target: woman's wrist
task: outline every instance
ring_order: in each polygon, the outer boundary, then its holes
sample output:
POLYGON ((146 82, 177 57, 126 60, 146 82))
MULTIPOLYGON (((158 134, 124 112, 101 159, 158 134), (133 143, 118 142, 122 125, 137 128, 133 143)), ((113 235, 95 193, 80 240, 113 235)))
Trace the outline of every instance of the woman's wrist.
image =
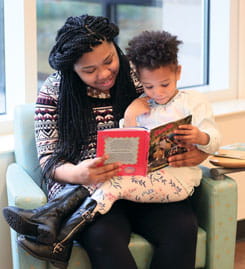
POLYGON ((76 176, 76 165, 75 165, 71 163, 67 162, 57 167, 54 172, 54 179, 60 182, 65 183, 78 184, 76 176))

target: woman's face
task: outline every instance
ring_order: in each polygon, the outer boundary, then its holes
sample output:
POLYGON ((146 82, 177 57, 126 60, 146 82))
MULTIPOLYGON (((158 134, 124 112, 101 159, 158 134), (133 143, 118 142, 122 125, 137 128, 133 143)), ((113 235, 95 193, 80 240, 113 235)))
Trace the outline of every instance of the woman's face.
POLYGON ((112 42, 103 41, 99 46, 94 47, 92 51, 83 54, 74 65, 74 70, 84 83, 93 88, 95 88, 105 92, 109 91, 110 87, 111 89, 115 83, 116 78, 119 71, 119 60, 117 52, 115 47, 112 42))

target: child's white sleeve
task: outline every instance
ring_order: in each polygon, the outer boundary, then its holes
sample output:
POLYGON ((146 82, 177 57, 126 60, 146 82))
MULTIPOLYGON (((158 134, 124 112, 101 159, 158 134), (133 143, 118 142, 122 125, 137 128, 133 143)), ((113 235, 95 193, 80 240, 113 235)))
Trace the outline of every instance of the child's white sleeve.
POLYGON ((213 154, 214 153, 219 149, 221 141, 221 137, 220 132, 216 123, 214 117, 211 104, 208 101, 205 95, 200 93, 196 93, 195 95, 194 93, 194 98, 192 101, 192 114, 193 116, 192 121, 193 125, 198 126, 199 130, 208 134, 210 139, 208 144, 206 145, 197 145, 198 148, 203 151, 209 154, 213 154))

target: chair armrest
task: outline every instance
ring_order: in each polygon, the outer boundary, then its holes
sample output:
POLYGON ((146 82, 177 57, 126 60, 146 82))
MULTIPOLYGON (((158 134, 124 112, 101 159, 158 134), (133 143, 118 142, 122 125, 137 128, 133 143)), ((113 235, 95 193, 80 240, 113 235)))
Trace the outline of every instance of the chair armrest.
POLYGON ((42 190, 26 172, 23 168, 16 163, 8 165, 6 176, 7 191, 8 199, 8 204, 14 206, 27 209, 31 209, 39 207, 43 205, 48 201, 45 194, 42 190))
POLYGON ((235 181, 229 177, 225 176, 223 180, 215 180, 209 177, 208 170, 206 170, 200 185, 193 196, 193 204, 198 218, 199 226, 205 230, 207 234, 207 242, 208 240, 207 249, 206 268, 210 269, 219 268, 226 269, 234 267, 234 255, 236 235, 237 211, 237 186, 235 181))
MULTIPOLYGON (((8 166, 6 176, 7 191, 8 201, 8 205, 15 206, 22 208, 29 209, 35 208, 41 206, 45 204, 47 200, 45 193, 41 189, 27 173, 21 166, 16 163, 13 163, 8 166)), ((12 254, 13 268, 16 269, 34 268, 33 266, 38 269, 44 269, 48 268, 47 262, 36 259, 30 255, 26 253, 23 249, 18 246, 17 241, 17 233, 11 229, 11 242, 12 254)))
POLYGON ((232 173, 241 172, 245 171, 245 167, 243 168, 225 168, 220 167, 216 168, 212 168, 210 169, 210 173, 212 177, 213 178, 219 180, 220 180, 224 179, 224 175, 229 174, 227 173, 232 173))

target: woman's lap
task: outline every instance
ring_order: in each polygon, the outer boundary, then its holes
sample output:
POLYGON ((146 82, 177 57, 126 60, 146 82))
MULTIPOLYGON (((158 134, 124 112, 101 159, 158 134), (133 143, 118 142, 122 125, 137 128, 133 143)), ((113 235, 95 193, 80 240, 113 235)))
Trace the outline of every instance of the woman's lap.
POLYGON ((108 269, 112 268, 125 269, 135 269, 137 268, 134 260, 128 248, 131 232, 131 226, 125 210, 125 201, 123 200, 115 202, 115 203, 107 214, 98 216, 92 223, 88 225, 85 229, 76 239, 87 251, 90 258, 92 264, 92 268, 97 269, 108 269))
POLYGON ((142 208, 139 203, 134 205, 133 231, 141 235, 154 245, 154 255, 151 268, 154 269, 163 268, 180 269, 190 269, 194 268, 195 262, 196 245, 197 235, 197 220, 191 206, 190 199, 185 199, 187 200, 172 203, 154 204, 146 204, 142 208))
POLYGON ((119 268, 135 269, 137 268, 128 249, 128 245, 132 231, 141 235, 154 245, 154 255, 151 268, 155 269, 162 268, 160 269, 168 268, 175 269, 179 268, 188 269, 194 268, 196 244, 197 226, 197 221, 190 204, 189 199, 180 202, 170 203, 138 203, 122 200, 116 202, 107 214, 97 217, 94 222, 87 226, 77 239, 84 247, 87 251, 93 265, 93 269, 112 268, 119 268))

